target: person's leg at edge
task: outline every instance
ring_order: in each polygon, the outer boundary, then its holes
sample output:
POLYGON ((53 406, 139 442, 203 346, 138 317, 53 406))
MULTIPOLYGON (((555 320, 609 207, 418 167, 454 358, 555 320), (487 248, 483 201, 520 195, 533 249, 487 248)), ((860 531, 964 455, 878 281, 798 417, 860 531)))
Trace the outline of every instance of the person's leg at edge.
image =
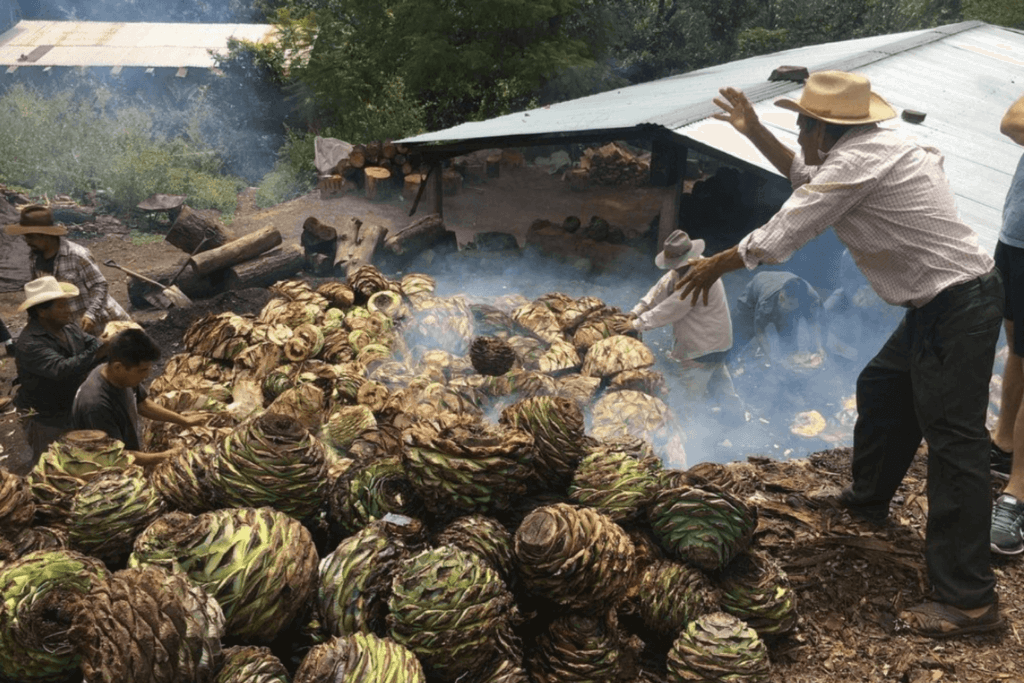
POLYGON ((907 334, 910 311, 876 355, 864 368, 857 379, 856 392, 858 415, 854 430, 853 456, 851 469, 853 481, 851 503, 879 512, 882 517, 887 513, 889 504, 912 461, 922 437, 914 411, 913 394, 910 377, 910 351, 907 334))
POLYGON ((1014 352, 1014 322, 1010 319, 1004 319, 1005 338, 1008 346, 1008 355, 1003 371, 999 413, 996 426, 992 436, 993 443, 1003 451, 1016 453, 1016 423, 1019 419, 1024 391, 1024 364, 1020 355, 1014 352))

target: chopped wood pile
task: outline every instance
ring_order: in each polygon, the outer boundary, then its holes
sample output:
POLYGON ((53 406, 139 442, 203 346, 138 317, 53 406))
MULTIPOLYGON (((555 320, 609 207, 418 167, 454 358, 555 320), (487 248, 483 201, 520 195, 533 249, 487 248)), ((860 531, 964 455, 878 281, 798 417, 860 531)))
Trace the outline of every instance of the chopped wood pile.
POLYGON ((412 154, 407 146, 387 140, 355 144, 344 143, 347 152, 328 174, 322 175, 318 188, 324 193, 336 192, 352 186, 363 188, 370 199, 386 198, 393 191, 402 190, 407 176, 420 175, 421 162, 418 154, 412 154))
POLYGON ((637 155, 624 145, 615 141, 599 147, 587 148, 577 167, 567 172, 565 176, 573 190, 581 190, 592 185, 614 185, 640 186, 648 184, 650 173, 650 154, 637 155))

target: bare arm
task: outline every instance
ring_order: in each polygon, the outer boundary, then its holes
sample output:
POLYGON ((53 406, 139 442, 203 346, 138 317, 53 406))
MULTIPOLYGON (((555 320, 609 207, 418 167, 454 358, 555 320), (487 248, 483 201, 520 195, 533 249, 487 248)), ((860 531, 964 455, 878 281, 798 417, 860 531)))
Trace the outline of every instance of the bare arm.
POLYGON ((681 300, 692 295, 691 304, 695 306, 699 295, 703 292, 703 304, 707 306, 710 287, 725 273, 743 268, 744 264, 738 250, 738 246, 734 246, 729 249, 707 258, 690 261, 690 269, 675 286, 676 290, 682 290, 680 296, 681 300))
POLYGON ((724 111, 713 115, 716 119, 728 122, 751 141, 768 161, 788 179, 795 153, 778 140, 760 121, 752 105, 741 90, 729 87, 720 89, 721 98, 715 98, 713 102, 724 111))
POLYGON ((1016 101, 1015 101, 1003 116, 1000 126, 1000 132, 1010 138, 1018 144, 1024 145, 1024 95, 1016 101))
POLYGON ((200 415, 193 415, 185 416, 159 405, 148 398, 146 398, 138 404, 138 411, 139 415, 151 420, 170 423, 185 427, 194 426, 205 423, 208 416, 200 415))

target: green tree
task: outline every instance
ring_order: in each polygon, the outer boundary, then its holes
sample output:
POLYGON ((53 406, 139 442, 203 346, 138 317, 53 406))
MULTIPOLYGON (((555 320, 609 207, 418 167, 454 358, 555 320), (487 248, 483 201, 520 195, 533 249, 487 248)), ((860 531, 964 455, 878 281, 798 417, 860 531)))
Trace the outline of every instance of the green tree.
POLYGON ((350 140, 380 139, 502 114, 531 102, 542 84, 567 68, 587 64, 591 56, 588 41, 568 35, 578 5, 587 0, 299 0, 277 10, 274 22, 283 28, 286 69, 298 82, 314 127, 334 129, 350 140))
POLYGON ((963 14, 965 19, 975 19, 1001 26, 1020 29, 1024 29, 1024 4, 1019 0, 963 0, 963 14))
POLYGON ((797 47, 912 30, 937 23, 946 23, 952 6, 960 0, 758 0, 755 20, 739 34, 737 56, 743 57, 797 47))
POLYGON ((632 82, 643 82, 727 61, 735 53, 738 34, 745 20, 752 12, 751 0, 628 0, 619 6, 620 15, 625 28, 613 52, 623 70, 632 82))

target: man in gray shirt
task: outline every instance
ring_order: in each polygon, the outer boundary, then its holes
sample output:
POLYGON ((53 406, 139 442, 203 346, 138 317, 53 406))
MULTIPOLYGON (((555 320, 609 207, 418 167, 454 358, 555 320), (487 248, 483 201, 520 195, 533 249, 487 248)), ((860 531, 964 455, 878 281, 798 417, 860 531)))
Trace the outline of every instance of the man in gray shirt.
POLYGON ((172 423, 187 427, 203 424, 207 418, 201 415, 184 416, 165 408, 150 400, 141 384, 148 376, 162 353, 153 340, 140 329, 126 329, 113 337, 109 344, 108 361, 92 371, 76 392, 72 409, 73 424, 76 429, 97 429, 124 443, 127 450, 132 451, 137 463, 145 467, 152 466, 173 455, 173 450, 150 453, 141 452, 139 417, 172 423))

